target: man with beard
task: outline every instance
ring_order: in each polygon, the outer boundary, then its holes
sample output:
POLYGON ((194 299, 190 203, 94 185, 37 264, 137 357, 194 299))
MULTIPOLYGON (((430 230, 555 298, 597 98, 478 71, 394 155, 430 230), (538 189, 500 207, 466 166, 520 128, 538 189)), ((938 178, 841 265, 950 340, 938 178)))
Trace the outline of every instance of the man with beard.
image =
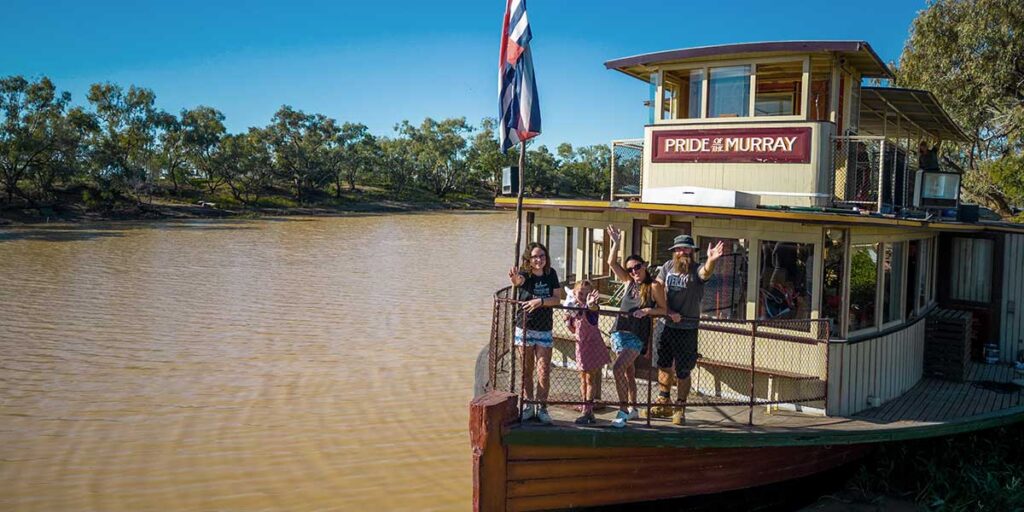
POLYGON ((657 365, 659 369, 659 405, 651 409, 652 416, 661 417, 672 416, 672 422, 677 425, 685 424, 685 409, 681 404, 674 407, 669 406, 671 399, 672 369, 677 380, 679 404, 685 402, 691 387, 691 373, 697 362, 698 327, 704 284, 711 278, 717 260, 724 253, 724 243, 720 241, 709 248, 706 261, 698 268, 695 252, 699 249, 690 235, 681 235, 675 238, 671 247, 673 257, 660 268, 656 280, 663 285, 657 301, 660 308, 667 308, 668 316, 658 342, 657 365))

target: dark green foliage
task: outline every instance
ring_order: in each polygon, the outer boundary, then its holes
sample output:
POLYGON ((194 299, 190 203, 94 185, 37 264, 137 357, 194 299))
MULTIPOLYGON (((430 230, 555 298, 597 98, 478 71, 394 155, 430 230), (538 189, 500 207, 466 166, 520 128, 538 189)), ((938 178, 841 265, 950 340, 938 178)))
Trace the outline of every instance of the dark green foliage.
MULTIPOLYGON (((79 202, 92 210, 128 207, 156 197, 248 207, 280 207, 388 200, 452 204, 487 201, 500 191, 501 168, 518 163, 518 152, 500 153, 494 119, 484 118, 476 129, 463 118, 425 119, 417 125, 403 120, 390 136, 374 136, 362 123, 344 122, 282 106, 266 126, 238 134, 227 134, 222 113, 208 105, 182 110, 178 116, 157 109, 153 90, 107 83, 92 85, 87 97, 89 108, 70 107, 71 97, 45 78, 33 82, 16 76, 0 79, 0 184, 8 206, 37 206, 41 199, 79 202)), ((577 148, 562 143, 555 155, 545 146, 528 148, 527 187, 531 194, 591 198, 608 197, 609 149, 602 145, 577 148)))
POLYGON ((928 510, 945 511, 991 511, 995 512, 1024 510, 1024 425, 1015 426, 944 438, 884 444, 865 462, 850 483, 851 488, 865 493, 909 496, 928 510))

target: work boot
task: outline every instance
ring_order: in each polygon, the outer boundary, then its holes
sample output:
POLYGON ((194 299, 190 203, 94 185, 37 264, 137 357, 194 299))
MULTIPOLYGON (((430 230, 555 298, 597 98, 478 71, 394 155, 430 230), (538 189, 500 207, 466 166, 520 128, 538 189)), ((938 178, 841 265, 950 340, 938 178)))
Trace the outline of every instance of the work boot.
POLYGON ((670 398, 659 396, 656 401, 656 404, 650 408, 650 416, 653 418, 666 418, 671 417, 673 413, 673 409, 670 404, 670 398))
POLYGON ((678 403, 672 416, 672 423, 675 425, 680 425, 680 426, 685 424, 685 407, 678 403))

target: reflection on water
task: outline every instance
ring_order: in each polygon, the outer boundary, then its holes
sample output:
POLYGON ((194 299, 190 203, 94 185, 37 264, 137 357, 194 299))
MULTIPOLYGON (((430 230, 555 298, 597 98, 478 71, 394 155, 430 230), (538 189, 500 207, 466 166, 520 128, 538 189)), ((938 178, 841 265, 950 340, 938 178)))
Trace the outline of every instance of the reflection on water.
POLYGON ((508 214, 426 214, 309 219, 203 221, 78 227, 34 227, 0 232, 0 510, 180 510, 465 509, 471 493, 467 406, 472 391, 473 363, 489 332, 490 293, 501 285, 511 252, 513 221, 508 214))

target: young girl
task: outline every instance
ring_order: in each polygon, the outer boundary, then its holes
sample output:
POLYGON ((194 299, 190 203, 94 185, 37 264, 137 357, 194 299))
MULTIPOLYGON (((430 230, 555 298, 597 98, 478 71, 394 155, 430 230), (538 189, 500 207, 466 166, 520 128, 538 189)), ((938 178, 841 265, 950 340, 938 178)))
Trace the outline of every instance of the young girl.
POLYGON ((576 359, 580 369, 581 393, 585 402, 582 415, 574 421, 578 424, 592 424, 596 422, 593 412, 593 404, 596 380, 600 378, 601 369, 610 361, 609 355, 598 326, 599 315, 597 314, 599 294, 587 280, 581 280, 575 286, 569 305, 586 309, 569 310, 567 320, 570 331, 576 335, 576 359))
POLYGON ((607 263, 617 278, 627 286, 620 305, 621 311, 629 313, 618 318, 611 335, 612 347, 616 355, 613 370, 621 408, 612 422, 613 427, 621 428, 626 426, 627 422, 638 417, 637 409, 626 405, 637 402, 637 390, 635 378, 635 360, 644 350, 651 337, 651 323, 650 316, 664 314, 664 310, 657 307, 655 297, 660 291, 660 284, 652 278, 643 259, 638 255, 632 255, 627 258, 625 268, 619 262, 619 247, 621 232, 613 226, 608 226, 606 231, 611 242, 607 263))
POLYGON ((542 244, 534 242, 529 244, 523 254, 521 267, 511 267, 508 276, 511 284, 518 287, 519 299, 522 303, 522 311, 516 315, 514 342, 517 348, 517 354, 522 362, 522 390, 526 400, 538 403, 539 407, 529 404, 523 407, 521 421, 536 417, 543 425, 552 422, 546 406, 549 391, 550 369, 553 339, 552 331, 553 321, 551 306, 557 305, 564 296, 556 271, 551 268, 547 248, 542 244), (534 397, 534 372, 536 368, 537 392, 534 397))

